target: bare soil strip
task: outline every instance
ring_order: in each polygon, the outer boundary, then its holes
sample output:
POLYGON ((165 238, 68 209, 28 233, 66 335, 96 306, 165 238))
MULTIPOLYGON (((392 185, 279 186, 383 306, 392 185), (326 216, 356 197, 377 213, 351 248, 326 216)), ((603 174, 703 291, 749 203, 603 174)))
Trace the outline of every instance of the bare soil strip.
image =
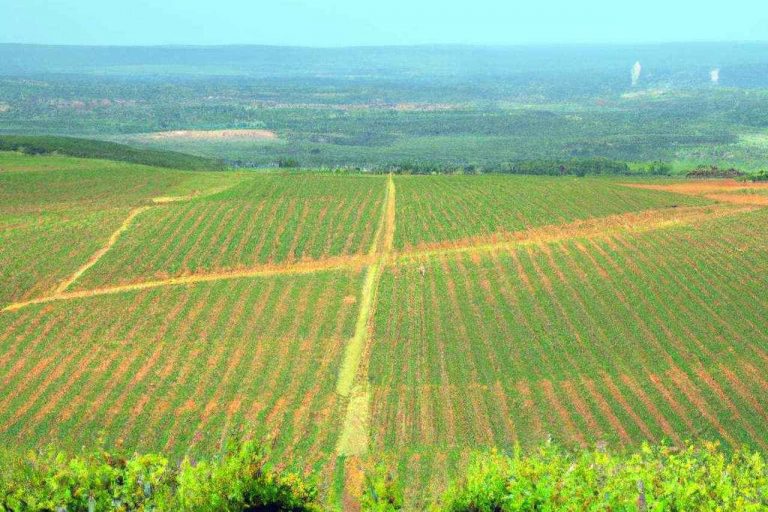
MULTIPOLYGON (((97 262, 114 244, 136 216, 150 206, 137 207, 112 236, 106 246, 100 250, 81 268, 50 295, 8 305, 0 311, 14 311, 30 305, 77 298, 119 293, 158 287, 262 276, 294 274, 299 275, 322 271, 360 268, 370 264, 373 271, 366 274, 365 295, 370 295, 377 276, 382 270, 382 265, 375 262, 377 253, 381 262, 387 263, 394 259, 399 264, 415 263, 431 257, 464 253, 492 252, 530 245, 541 245, 569 239, 606 237, 623 232, 642 232, 684 225, 752 211, 762 207, 755 202, 692 207, 660 209, 595 218, 559 225, 553 225, 510 233, 502 233, 443 243, 424 245, 413 250, 395 255, 392 250, 395 224, 394 183, 390 180, 388 184, 388 196, 383 206, 383 214, 367 256, 344 256, 312 261, 274 265, 262 265, 243 270, 190 275, 73 292, 65 292, 80 276, 97 262)), ((157 203, 190 200, 200 195, 156 198, 157 203)), ((371 317, 370 306, 363 303, 360 315, 371 317)), ((347 396, 353 385, 347 382, 341 395, 347 396)), ((637 185, 637 187, 659 187, 663 185, 637 185)))
POLYGON ((211 188, 203 192, 197 191, 190 194, 178 196, 160 196, 152 198, 152 202, 155 204, 164 204, 188 201, 217 194, 234 187, 238 182, 230 183, 223 186, 211 188))
POLYGON ((368 257, 376 259, 368 268, 361 293, 358 317, 353 338, 348 341, 337 381, 336 391, 341 396, 350 398, 336 451, 339 456, 360 456, 365 454, 368 448, 370 396, 367 373, 367 358, 370 348, 373 327, 372 321, 376 305, 376 295, 382 271, 388 262, 392 249, 395 226, 395 210, 396 202, 394 181, 390 175, 387 184, 387 192, 380 220, 368 257))
POLYGON ((711 180, 694 180, 669 184, 652 184, 642 183, 622 184, 628 187, 651 190, 664 191, 688 195, 704 196, 709 194, 735 192, 741 190, 749 190, 764 189, 768 190, 768 183, 750 182, 743 182, 730 179, 713 179, 711 180))
POLYGON ((273 140, 277 139, 277 135, 272 131, 261 129, 230 129, 226 130, 183 130, 149 133, 140 135, 141 138, 153 140, 254 140, 273 140))
POLYGON ((762 190, 768 190, 768 184, 762 183, 741 182, 734 180, 698 180, 684 183, 664 184, 624 184, 624 186, 635 188, 670 192, 674 193, 704 197, 722 203, 741 205, 768 206, 768 197, 755 192, 762 190))
POLYGON ((120 237, 129 227, 135 217, 150 208, 147 206, 141 206, 132 210, 123 222, 111 236, 105 245, 95 253, 91 257, 85 264, 78 268, 76 272, 66 280, 59 285, 55 290, 54 295, 62 294, 81 276, 94 265, 113 247, 120 237))
POLYGON ((405 263, 421 261, 426 258, 442 255, 471 252, 489 252, 520 247, 528 245, 540 245, 575 238, 591 238, 608 236, 620 232, 642 232, 682 225, 688 225, 707 220, 755 210, 760 207, 752 204, 736 206, 728 204, 717 205, 658 209, 583 220, 565 224, 544 226, 516 232, 491 234, 487 236, 436 244, 423 245, 411 252, 399 254, 398 261, 405 263))
POLYGON ((331 258, 325 260, 282 265, 265 265, 243 270, 203 274, 196 274, 165 279, 133 283, 124 285, 69 292, 64 292, 23 302, 15 303, 7 306, 2 311, 15 311, 30 305, 47 303, 62 300, 75 299, 143 290, 167 286, 174 286, 253 277, 263 277, 283 275, 301 275, 325 271, 361 268, 370 262, 370 258, 363 256, 331 258))

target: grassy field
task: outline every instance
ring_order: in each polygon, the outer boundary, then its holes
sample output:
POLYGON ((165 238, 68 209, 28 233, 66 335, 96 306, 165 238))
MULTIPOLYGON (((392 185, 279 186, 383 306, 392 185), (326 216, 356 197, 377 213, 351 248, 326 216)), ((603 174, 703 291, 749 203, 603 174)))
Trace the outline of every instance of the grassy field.
POLYGON ((631 186, 614 178, 330 176, 319 173, 189 172, 94 160, 0 152, 0 441, 29 448, 53 442, 74 449, 103 439, 126 450, 166 450, 174 457, 214 453, 231 428, 270 441, 276 461, 293 461, 320 480, 323 496, 332 506, 353 507, 362 487, 361 468, 382 454, 406 486, 409 506, 416 509, 425 497, 439 491, 475 448, 530 446, 550 437, 570 446, 604 442, 619 450, 647 441, 678 443, 696 436, 767 451, 768 393, 768 295, 768 212, 765 185, 720 181, 699 182, 643 181, 631 186))

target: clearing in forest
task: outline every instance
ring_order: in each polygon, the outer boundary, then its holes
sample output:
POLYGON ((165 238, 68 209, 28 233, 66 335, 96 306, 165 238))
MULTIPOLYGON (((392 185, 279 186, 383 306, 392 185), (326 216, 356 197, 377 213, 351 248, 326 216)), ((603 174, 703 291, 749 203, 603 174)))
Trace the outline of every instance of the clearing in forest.
POLYGON ((277 140, 277 134, 272 131, 261 129, 230 129, 226 130, 182 130, 150 133, 146 134, 141 134, 140 137, 151 140, 195 140, 204 141, 227 140, 277 140))

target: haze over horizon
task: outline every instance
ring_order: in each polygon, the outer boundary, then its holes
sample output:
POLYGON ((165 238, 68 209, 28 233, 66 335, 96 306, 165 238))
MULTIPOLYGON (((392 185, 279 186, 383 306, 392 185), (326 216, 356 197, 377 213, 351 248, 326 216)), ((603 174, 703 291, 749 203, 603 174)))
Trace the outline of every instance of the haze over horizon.
POLYGON ((444 44, 499 45, 576 44, 640 44, 673 42, 768 41, 768 12, 758 0, 737 0, 703 10, 699 2, 686 0, 672 4, 663 0, 650 0, 641 6, 625 7, 609 0, 591 0, 575 3, 564 0, 546 0, 515 5, 499 0, 477 0, 471 7, 429 0, 416 4, 402 0, 393 0, 385 4, 339 0, 316 1, 304 0, 275 1, 266 5, 240 0, 221 0, 215 4, 202 0, 169 0, 159 3, 148 0, 123 1, 106 3, 98 0, 0 0, 0 10, 6 14, 0 20, 0 43, 68 45, 261 45, 327 47, 444 44))

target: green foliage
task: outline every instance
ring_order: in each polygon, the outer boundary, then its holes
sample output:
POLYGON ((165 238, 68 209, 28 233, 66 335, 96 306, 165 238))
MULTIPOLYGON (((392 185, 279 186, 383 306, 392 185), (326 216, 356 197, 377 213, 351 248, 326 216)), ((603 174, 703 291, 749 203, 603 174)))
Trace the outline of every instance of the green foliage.
POLYGON ((108 510, 123 511, 144 510, 193 511, 280 510, 303 511, 318 510, 316 489, 293 473, 275 471, 267 462, 267 453, 252 441, 230 442, 221 457, 194 463, 186 458, 177 470, 172 468, 165 457, 157 454, 135 455, 128 458, 118 457, 102 451, 73 456, 50 449, 18 458, 6 454, 0 472, 0 511, 97 511, 108 510))
POLYGON ((384 465, 377 465, 365 475, 365 485, 361 502, 361 509, 372 512, 394 512, 403 508, 403 492, 397 481, 384 465))
POLYGON ((80 511, 107 510, 152 510, 170 504, 173 475, 166 458, 156 454, 138 455, 128 458, 116 457, 101 451, 74 456, 50 448, 40 452, 30 452, 26 457, 16 460, 6 460, 0 475, 0 510, 16 511, 57 510, 80 511))
POLYGON ((262 448, 251 441, 241 443, 230 443, 223 458, 207 461, 201 461, 194 464, 188 459, 183 460, 178 473, 178 505, 181 510, 200 511, 262 510, 320 510, 316 504, 317 490, 312 486, 307 484, 295 473, 279 473, 273 470, 267 462, 267 454, 262 448))
POLYGON ((690 445, 680 450, 666 446, 652 447, 645 445, 638 452, 624 456, 601 450, 570 452, 552 444, 547 444, 531 454, 525 455, 518 450, 511 456, 494 451, 476 456, 463 479, 446 493, 440 508, 449 511, 605 510, 680 511, 731 510, 765 510, 768 505, 768 468, 762 455, 745 449, 726 456, 717 444, 704 442, 690 445))
POLYGON ((749 181, 757 182, 768 181, 768 170, 762 170, 754 174, 748 176, 749 181))
MULTIPOLYGON (((472 164, 462 165, 442 163, 435 161, 417 161, 403 162, 383 169, 379 172, 392 172, 396 174, 468 174, 495 173, 525 175, 554 176, 571 175, 579 176, 594 175, 626 175, 639 174, 631 169, 628 164, 624 162, 603 158, 575 158, 564 160, 523 160, 512 162, 500 162, 492 164, 480 165, 472 164)), ((650 168, 657 171, 661 169, 665 175, 669 170, 667 164, 653 163, 650 168)), ((662 174, 661 171, 654 174, 662 174)))
POLYGON ((706 166, 701 165, 687 172, 685 176, 692 178, 738 178, 744 175, 744 173, 734 168, 722 169, 715 165, 706 166))
POLYGON ((278 159, 277 164, 278 168, 287 168, 292 169, 300 167, 299 161, 294 158, 282 157, 278 159))
POLYGON ((159 167, 189 170, 223 170, 225 166, 220 161, 166 150, 138 149, 117 143, 68 137, 48 136, 31 136, 1 135, 0 140, 0 151, 18 151, 30 155, 60 154, 84 158, 91 158, 120 161, 159 167))
MULTIPOLYGON (((510 455, 495 450, 476 454, 460 480, 448 490, 432 509, 456 512, 587 510, 694 511, 725 510, 756 511, 768 508, 768 467, 762 454, 744 449, 728 454, 714 442, 701 442, 681 448, 643 445, 638 451, 627 454, 612 453, 602 449, 569 451, 549 442, 526 454, 518 448, 510 455)), ((323 511, 316 488, 293 473, 275 471, 267 461, 268 453, 252 441, 229 442, 220 456, 194 463, 187 458, 176 469, 160 454, 134 455, 125 459, 101 450, 74 456, 50 448, 18 458, 7 452, 0 454, 0 511, 108 511, 323 511)), ((360 509, 371 512, 392 512, 403 509, 402 491, 382 464, 367 473, 360 509)))
POLYGON ((645 173, 650 175, 659 176, 670 175, 673 171, 673 167, 668 163, 660 161, 654 161, 643 167, 642 170, 645 173))

